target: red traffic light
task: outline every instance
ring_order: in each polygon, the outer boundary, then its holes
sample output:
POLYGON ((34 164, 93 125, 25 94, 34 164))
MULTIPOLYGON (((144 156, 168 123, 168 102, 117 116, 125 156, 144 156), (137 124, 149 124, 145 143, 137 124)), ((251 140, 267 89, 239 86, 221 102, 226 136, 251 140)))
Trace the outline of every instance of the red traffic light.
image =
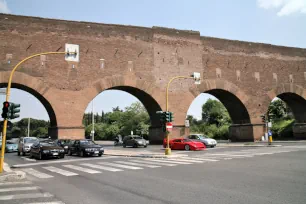
POLYGON ((3 105, 3 107, 8 108, 10 104, 8 103, 10 102, 4 102, 3 105))

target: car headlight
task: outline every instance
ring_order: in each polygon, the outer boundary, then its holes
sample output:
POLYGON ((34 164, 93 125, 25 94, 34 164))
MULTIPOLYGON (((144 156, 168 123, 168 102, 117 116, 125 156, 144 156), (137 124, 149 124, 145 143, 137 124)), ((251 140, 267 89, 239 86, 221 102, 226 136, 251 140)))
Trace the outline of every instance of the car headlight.
POLYGON ((49 153, 51 151, 47 150, 43 150, 43 153, 49 153))
POLYGON ((100 148, 100 150, 104 150, 104 148, 100 148))
POLYGON ((142 141, 138 141, 139 144, 142 144, 142 141))
POLYGON ((65 151, 61 149, 60 151, 59 149, 59 152, 63 152, 65 151))
POLYGON ((64 146, 65 149, 69 148, 67 147, 69 146, 64 146))

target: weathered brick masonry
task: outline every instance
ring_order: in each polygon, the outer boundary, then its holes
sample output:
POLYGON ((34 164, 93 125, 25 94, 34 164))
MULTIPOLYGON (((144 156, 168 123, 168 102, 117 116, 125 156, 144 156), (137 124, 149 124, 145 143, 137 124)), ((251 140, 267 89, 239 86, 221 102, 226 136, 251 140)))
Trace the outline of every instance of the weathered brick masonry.
POLYGON ((45 106, 49 114, 52 126, 49 131, 53 137, 66 138, 84 138, 84 128, 82 124, 82 117, 89 102, 97 95, 107 89, 123 90, 136 96, 146 106, 151 118, 150 139, 156 141, 163 137, 159 122, 155 112, 165 108, 165 87, 171 77, 179 75, 189 75, 193 72, 199 72, 203 75, 202 85, 194 85, 192 80, 178 80, 171 85, 170 98, 170 109, 175 115, 173 136, 182 136, 188 133, 189 129, 184 127, 184 121, 189 107, 195 97, 204 92, 212 94, 222 101, 227 108, 233 120, 233 124, 230 128, 230 133, 233 140, 257 140, 263 135, 264 127, 261 121, 260 115, 265 113, 271 100, 278 95, 292 108, 297 121, 294 130, 295 136, 302 137, 306 134, 306 107, 305 102, 306 92, 305 88, 306 72, 306 49, 284 47, 265 44, 227 40, 200 36, 199 32, 156 27, 148 28, 129 26, 67 21, 0 14, 0 84, 4 88, 8 80, 9 72, 17 62, 32 54, 49 51, 64 51, 65 43, 80 44, 80 63, 67 63, 61 55, 50 55, 38 57, 23 64, 14 77, 13 86, 27 91, 36 96, 45 106))

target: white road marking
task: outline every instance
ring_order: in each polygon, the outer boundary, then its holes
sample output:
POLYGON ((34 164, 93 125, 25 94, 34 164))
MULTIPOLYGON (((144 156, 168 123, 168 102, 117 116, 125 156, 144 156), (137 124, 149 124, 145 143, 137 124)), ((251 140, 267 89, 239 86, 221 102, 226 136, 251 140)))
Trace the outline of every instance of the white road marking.
POLYGON ((40 172, 32 168, 26 168, 21 170, 29 174, 38 178, 51 178, 54 176, 41 172, 40 172))
POLYGON ((135 170, 142 169, 144 168, 132 166, 120 164, 116 164, 107 162, 99 162, 98 164, 106 165, 120 168, 130 169, 135 170))
POLYGON ((55 201, 51 202, 43 202, 29 203, 23 203, 26 204, 66 204, 64 202, 60 201, 55 201))
POLYGON ((21 199, 38 198, 42 198, 53 197, 53 195, 49 193, 34 193, 30 194, 22 194, 8 195, 0 196, 0 200, 10 200, 21 199))
POLYGON ((41 189, 37 186, 33 186, 29 187, 22 187, 8 188, 4 188, 0 189, 0 192, 4 192, 17 191, 21 191, 34 190, 41 189))
POLYGON ((51 166, 46 166, 48 167, 41 167, 49 171, 60 174, 66 176, 75 176, 79 174, 68 171, 55 167, 51 166))
POLYGON ((227 156, 232 157, 254 157, 251 155, 240 155, 226 154, 211 154, 209 155, 216 156, 224 156, 229 157, 227 156))
POLYGON ((64 167, 80 171, 92 174, 101 173, 102 173, 102 172, 95 170, 91 169, 78 166, 72 165, 63 165, 64 167))
POLYGON ((151 165, 149 164, 143 164, 131 162, 123 161, 114 161, 117 163, 125 164, 129 165, 138 166, 152 168, 157 168, 162 166, 151 165))
POLYGON ((36 162, 38 160, 26 157, 19 157, 27 161, 29 161, 36 162))
POLYGON ((190 158, 183 159, 181 158, 170 158, 172 159, 169 158, 166 160, 171 161, 177 161, 188 162, 199 163, 203 163, 203 161, 198 160, 194 160, 190 158))
POLYGON ((169 161, 166 159, 153 159, 149 158, 151 159, 144 159, 150 161, 154 161, 166 163, 170 163, 171 165, 171 163, 176 164, 193 164, 189 162, 185 162, 173 161, 169 161))
POLYGON ((23 181, 21 182, 2 182, 1 181, 0 186, 13 185, 28 185, 33 183, 29 181, 23 181))
POLYGON ((220 160, 209 158, 204 158, 194 157, 191 159, 203 161, 215 162, 220 161, 220 160))
POLYGON ((151 162, 152 161, 137 160, 130 160, 130 161, 138 163, 149 164, 155 165, 166 166, 177 166, 177 164, 172 164, 160 162, 153 161, 151 162))
POLYGON ((12 165, 12 168, 26 167, 31 166, 35 166, 45 164, 53 164, 62 163, 73 162, 82 161, 86 161, 91 160, 89 161, 96 160, 102 160, 107 159, 118 158, 118 156, 105 156, 101 157, 96 157, 88 158, 72 159, 59 160, 53 161, 46 161, 33 163, 27 164, 22 164, 12 165))
POLYGON ((99 165, 92 164, 88 163, 85 163, 81 164, 81 165, 89 167, 103 170, 107 171, 116 172, 123 171, 123 170, 110 167, 99 165))

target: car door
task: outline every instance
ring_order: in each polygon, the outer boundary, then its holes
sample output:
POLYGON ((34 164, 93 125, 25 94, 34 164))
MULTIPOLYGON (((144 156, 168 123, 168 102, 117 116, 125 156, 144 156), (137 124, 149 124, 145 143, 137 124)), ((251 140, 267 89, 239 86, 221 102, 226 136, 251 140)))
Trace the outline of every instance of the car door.
POLYGON ((180 145, 181 141, 180 139, 177 139, 173 140, 172 146, 171 144, 172 149, 180 149, 180 145))
POLYGON ((75 153, 76 151, 77 143, 79 143, 79 141, 77 140, 75 141, 74 141, 72 145, 71 144, 70 149, 71 153, 75 153))
POLYGON ((32 146, 30 151, 31 151, 33 155, 38 155, 40 150, 39 146, 40 148, 40 143, 39 142, 35 142, 32 146))
POLYGON ((132 137, 130 136, 128 136, 126 142, 126 146, 131 146, 132 137))

